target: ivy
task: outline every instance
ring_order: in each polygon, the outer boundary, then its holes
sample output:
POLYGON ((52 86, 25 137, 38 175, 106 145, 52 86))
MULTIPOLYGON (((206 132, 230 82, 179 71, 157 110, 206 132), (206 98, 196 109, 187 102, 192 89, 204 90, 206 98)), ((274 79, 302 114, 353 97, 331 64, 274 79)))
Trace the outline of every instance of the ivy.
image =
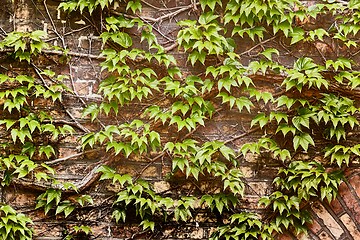
MULTIPOLYGON (((140 1, 86 0, 74 1, 59 2, 58 9, 63 15, 75 12, 89 21, 101 16, 98 35, 104 45, 99 56, 85 55, 100 61, 101 77, 97 90, 98 101, 83 100, 75 91, 72 76, 61 75, 47 67, 40 68, 36 65, 47 54, 60 55, 56 61, 64 63, 60 58, 85 57, 83 54, 56 47, 43 30, 5 33, 0 42, 0 50, 6 53, 6 58, 27 69, 18 72, 6 69, 0 76, 0 169, 3 175, 1 184, 6 187, 13 182, 43 187, 34 207, 51 217, 69 219, 89 207, 97 208, 92 197, 84 189, 99 175, 101 183, 108 186, 113 195, 104 206, 117 224, 135 222, 148 234, 162 233, 167 223, 175 222, 180 226, 197 223, 198 214, 205 214, 216 227, 209 239, 272 239, 275 234, 291 231, 296 235, 305 232, 312 218, 305 207, 315 201, 332 202, 344 177, 341 172, 360 155, 360 148, 354 135, 359 125, 356 89, 360 84, 360 75, 352 52, 358 45, 356 37, 360 29, 359 5, 357 1, 325 1, 309 4, 296 0, 199 0, 190 5, 167 10, 158 19, 141 14, 144 7, 155 8, 150 4, 140 1), (243 170, 249 159, 279 167, 272 192, 258 198, 261 211, 243 211, 243 204, 250 188, 243 170), (101 151, 102 159, 84 180, 92 178, 86 184, 60 181, 51 165, 95 151, 101 151), (146 169, 157 164, 168 169, 163 180, 171 186, 159 192, 154 183, 143 176, 146 169), (157 23, 173 18, 183 12, 193 15, 187 19, 177 20, 178 32, 169 36, 162 33, 157 23), (59 158, 64 139, 74 134, 77 139, 77 152, 74 156, 59 158), (84 105, 81 118, 77 119, 67 110, 65 104, 71 97, 84 105), (112 167, 120 161, 125 164, 130 160, 142 168, 136 172, 112 167), (233 126, 220 126, 234 115, 246 120, 233 126), (339 43, 339 51, 328 56, 330 42, 339 43), (221 136, 203 134, 218 125, 221 136), (327 22, 317 28, 318 18, 332 18, 332 25, 327 22), (228 129, 244 130, 240 135, 229 135, 228 129), (319 52, 318 57, 294 49, 309 49, 310 53, 319 52), (303 154, 322 161, 310 161, 302 158, 303 154), (178 57, 178 51, 185 55, 185 61, 178 57), (54 114, 51 109, 62 110, 54 114), (267 216, 266 209, 273 213, 267 216)), ((1 205, 2 221, 1 236, 5 239, 32 239, 32 230, 26 226, 32 221, 7 205, 1 205)), ((92 235, 91 226, 79 225, 66 232, 66 239, 92 235)), ((55 28, 54 33, 65 42, 55 28)))
POLYGON ((306 223, 312 222, 311 221, 310 213, 303 209, 301 207, 304 201, 308 201, 312 198, 316 198, 322 201, 326 199, 329 203, 336 197, 338 188, 343 178, 341 171, 335 171, 327 173, 322 165, 316 162, 307 162, 295 161, 290 164, 288 168, 279 170, 279 176, 274 179, 274 183, 278 189, 269 196, 261 198, 258 204, 263 204, 279 214, 272 219, 270 223, 276 231, 281 232, 285 229, 293 228, 296 234, 306 231, 306 223))
POLYGON ((25 60, 29 62, 31 55, 38 55, 43 49, 48 48, 48 44, 42 40, 46 37, 46 32, 39 30, 37 30, 30 33, 18 32, 11 32, 1 41, 0 45, 0 49, 9 48, 13 48, 15 57, 19 59, 20 61, 25 60))
POLYGON ((17 239, 25 240, 27 239, 31 239, 33 234, 33 230, 27 226, 30 224, 32 224, 32 222, 30 218, 21 213, 17 213, 11 206, 7 205, 3 205, 0 207, 1 217, 2 215, 1 220, 0 233, 3 238, 8 239, 14 240, 17 239))

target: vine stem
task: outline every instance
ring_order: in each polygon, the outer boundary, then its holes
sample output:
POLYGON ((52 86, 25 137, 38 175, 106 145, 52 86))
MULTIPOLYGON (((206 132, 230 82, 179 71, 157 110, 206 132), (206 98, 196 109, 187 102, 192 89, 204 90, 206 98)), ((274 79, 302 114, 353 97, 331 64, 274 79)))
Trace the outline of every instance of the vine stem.
MULTIPOLYGON (((64 107, 62 103, 61 103, 64 108, 65 111, 68 116, 73 120, 76 127, 80 129, 84 132, 89 133, 90 131, 88 129, 78 122, 76 118, 64 107)), ((31 63, 31 65, 35 71, 38 76, 41 80, 46 88, 49 89, 48 85, 47 85, 45 80, 39 71, 39 69, 35 64, 31 63)))
MULTIPOLYGON (((191 5, 184 6, 177 10, 173 12, 168 13, 156 18, 145 16, 140 17, 143 19, 150 22, 157 23, 163 21, 163 20, 172 18, 179 14, 183 12, 191 9, 194 8, 194 4, 189 4, 191 5)), ((118 12, 113 10, 112 13, 118 15, 123 15, 129 18, 135 18, 140 16, 138 16, 125 15, 123 14, 118 12)), ((199 5, 199 4, 200 3, 196 4, 199 5)))
POLYGON ((92 185, 99 178, 101 174, 98 170, 101 166, 109 164, 115 159, 114 157, 105 158, 108 160, 103 159, 95 165, 90 172, 86 175, 78 182, 74 183, 76 190, 72 189, 64 189, 64 188, 61 184, 57 185, 54 185, 50 183, 44 182, 34 182, 33 180, 29 179, 23 179, 25 178, 20 179, 16 178, 12 180, 14 183, 24 187, 36 190, 43 191, 44 191, 49 188, 57 189, 61 190, 66 193, 72 193, 81 192, 83 191, 92 185))
POLYGON ((44 7, 50 21, 53 28, 53 31, 60 39, 62 43, 64 49, 65 48, 66 50, 66 44, 63 36, 61 36, 58 32, 54 22, 49 12, 47 5, 47 0, 44 0, 43 3, 44 7))
MULTIPOLYGON (((42 49, 41 52, 47 54, 51 54, 63 56, 71 56, 87 58, 95 59, 100 60, 106 60, 106 57, 99 55, 84 53, 77 52, 71 51, 64 52, 59 50, 56 50, 42 49)), ((3 48, 5 49, 0 49, 0 53, 10 52, 14 52, 14 49, 10 48, 3 48)))
POLYGON ((227 144, 239 139, 244 137, 261 129, 259 128, 261 127, 257 127, 255 128, 254 128, 243 133, 239 135, 235 136, 232 138, 228 140, 224 141, 224 144, 227 144))
POLYGON ((63 51, 55 50, 49 50, 43 49, 42 51, 43 53, 59 55, 64 56, 68 55, 70 56, 81 57, 93 59, 102 60, 106 60, 106 57, 102 56, 103 55, 98 55, 86 53, 81 53, 77 52, 69 51, 65 53, 63 51))
MULTIPOLYGON (((140 177, 148 167, 150 167, 154 162, 163 157, 166 153, 167 152, 163 152, 161 153, 154 158, 149 162, 148 163, 146 166, 141 169, 141 170, 134 179, 133 181, 135 182, 136 180, 140 178, 140 177)), ((200 126, 198 126, 190 132, 185 135, 181 138, 183 140, 187 138, 193 134, 198 128, 200 126)))
POLYGON ((47 165, 54 165, 68 160, 74 158, 79 157, 86 154, 96 152, 101 150, 99 149, 93 149, 91 150, 85 151, 75 154, 71 155, 61 158, 59 158, 52 160, 44 162, 47 165))
POLYGON ((241 56, 249 53, 258 47, 266 43, 275 39, 276 38, 278 37, 276 35, 272 37, 263 41, 262 41, 249 49, 239 54, 239 56, 241 56))
POLYGON ((143 3, 148 6, 156 10, 161 11, 167 11, 176 10, 183 7, 184 6, 180 6, 169 8, 163 8, 157 7, 147 2, 142 0, 142 4, 143 3))

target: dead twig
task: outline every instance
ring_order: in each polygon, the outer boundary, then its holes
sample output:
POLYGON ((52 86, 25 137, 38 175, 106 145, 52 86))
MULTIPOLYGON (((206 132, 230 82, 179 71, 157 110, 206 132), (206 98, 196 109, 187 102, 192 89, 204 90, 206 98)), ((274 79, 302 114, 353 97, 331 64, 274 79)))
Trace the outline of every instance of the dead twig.
POLYGON ((98 180, 101 174, 98 170, 102 165, 106 165, 111 163, 116 158, 114 158, 110 156, 106 160, 102 160, 95 165, 90 172, 86 175, 79 181, 74 183, 76 190, 71 188, 72 189, 64 189, 63 185, 61 184, 55 185, 49 182, 36 182, 32 179, 18 178, 13 179, 13 183, 22 187, 40 191, 44 191, 50 188, 62 190, 62 192, 67 193, 78 193, 83 191, 89 187, 95 182, 98 180))
MULTIPOLYGON (((76 127, 80 129, 84 132, 89 133, 90 131, 88 129, 78 122, 76 118, 71 114, 69 110, 67 110, 65 106, 61 103, 67 115, 73 120, 76 127)), ((35 64, 31 63, 30 64, 33 68, 38 77, 40 78, 44 86, 48 89, 50 89, 49 88, 45 80, 39 71, 39 69, 35 64)))
MULTIPOLYGON (((191 5, 184 6, 177 10, 161 16, 156 18, 145 16, 143 16, 140 18, 149 22, 157 23, 167 19, 170 19, 181 13, 191 9, 195 6, 193 4, 189 4, 191 5)), ((126 15, 113 10, 112 13, 119 16, 119 15, 123 15, 129 18, 135 18, 140 16, 136 16, 126 15)))
POLYGON ((58 36, 58 39, 59 37, 61 41, 64 49, 66 49, 66 45, 64 37, 59 34, 57 30, 56 26, 51 16, 47 7, 47 3, 45 2, 48 0, 44 0, 43 3, 45 10, 50 21, 53 29, 52 29, 54 33, 58 36))
POLYGON ((224 141, 224 144, 227 144, 239 139, 244 137, 261 129, 259 128, 261 127, 258 127, 254 128, 250 130, 239 135, 235 136, 228 140, 224 141))
POLYGON ((71 159, 82 156, 86 154, 92 153, 95 152, 100 151, 100 149, 91 149, 93 150, 84 151, 76 154, 70 155, 65 157, 52 160, 44 162, 45 164, 51 166, 49 165, 54 165, 68 160, 71 159))

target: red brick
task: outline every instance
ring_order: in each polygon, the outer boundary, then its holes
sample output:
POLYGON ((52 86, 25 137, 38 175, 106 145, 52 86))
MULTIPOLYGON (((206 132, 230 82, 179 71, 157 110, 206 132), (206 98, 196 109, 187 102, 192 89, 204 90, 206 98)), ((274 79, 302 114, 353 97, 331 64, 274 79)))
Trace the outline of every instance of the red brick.
POLYGON ((315 220, 314 219, 312 223, 308 225, 309 230, 311 231, 316 235, 322 228, 319 223, 315 220))
POLYGON ((332 240, 334 239, 330 236, 329 235, 329 234, 324 231, 322 232, 318 235, 321 240, 332 240))
POLYGON ((339 201, 337 200, 339 199, 334 199, 336 200, 331 201, 330 206, 336 215, 337 215, 343 212, 344 210, 339 201))
POLYGON ((358 197, 360 198, 360 176, 358 175, 356 175, 354 176, 348 180, 351 185, 354 189, 358 197))
POLYGON ((345 183, 344 183, 340 185, 339 190, 339 195, 341 196, 345 203, 347 208, 353 215, 358 223, 360 223, 360 205, 358 201, 355 198, 348 187, 345 183))
POLYGON ((344 231, 341 227, 337 222, 325 208, 321 203, 317 202, 312 205, 312 209, 318 217, 320 219, 321 219, 326 226, 337 239, 341 237, 344 232, 344 231))
POLYGON ((38 222, 33 225, 34 233, 35 236, 40 237, 48 236, 55 237, 61 237, 63 233, 63 231, 62 227, 59 226, 61 225, 56 225, 49 223, 42 222, 40 223, 38 222))
POLYGON ((286 234, 281 234, 283 235, 279 235, 278 237, 275 238, 278 240, 292 240, 292 237, 286 234))
POLYGON ((351 236, 355 239, 360 239, 360 233, 355 224, 352 220, 348 214, 345 214, 341 216, 340 219, 342 222, 346 227, 350 233, 351 236))

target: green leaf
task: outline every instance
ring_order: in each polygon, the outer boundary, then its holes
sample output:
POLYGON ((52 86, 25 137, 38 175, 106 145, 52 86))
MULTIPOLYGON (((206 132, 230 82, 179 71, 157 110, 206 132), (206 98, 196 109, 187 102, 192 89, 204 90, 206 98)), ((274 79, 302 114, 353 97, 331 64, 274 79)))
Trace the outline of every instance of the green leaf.
POLYGON ((49 159, 50 159, 51 156, 56 154, 54 149, 51 145, 48 145, 44 146, 40 146, 39 149, 39 155, 45 154, 46 158, 49 159))
POLYGON ((83 232, 87 235, 90 235, 88 234, 92 233, 92 231, 91 227, 83 225, 79 226, 74 226, 73 229, 77 232, 83 232))
POLYGON ((135 13, 137 12, 135 11, 140 11, 141 13, 142 7, 140 0, 136 0, 134 1, 129 1, 126 7, 126 10, 131 9, 132 12, 135 13))
POLYGON ((297 149, 300 145, 306 152, 308 149, 309 144, 315 146, 315 144, 311 136, 307 133, 300 133, 300 135, 296 135, 293 140, 294 149, 297 150, 297 149))
POLYGON ((83 207, 86 203, 92 204, 94 203, 92 197, 89 195, 83 195, 77 198, 76 197, 76 201, 83 207))
POLYGON ((46 192, 47 196, 46 200, 46 204, 48 204, 52 202, 54 199, 56 203, 56 204, 60 204, 59 203, 61 199, 61 194, 62 196, 61 190, 49 189, 46 192))
POLYGON ((261 113, 257 115, 251 122, 250 127, 252 127, 256 124, 259 124, 260 126, 260 128, 262 128, 268 123, 269 119, 269 117, 264 114, 266 113, 261 113))
POLYGON ((74 211, 76 207, 72 205, 70 205, 66 207, 64 211, 65 217, 65 218, 69 216, 67 215, 69 215, 74 211))
POLYGON ((149 228, 152 232, 154 232, 155 224, 155 222, 151 221, 150 221, 147 219, 143 220, 140 224, 140 226, 143 226, 143 230, 145 230, 149 228))
POLYGON ((274 54, 279 55, 279 51, 277 49, 271 48, 269 48, 264 51, 260 53, 264 56, 270 61, 272 60, 272 54, 274 54))
POLYGON ((296 43, 304 39, 304 37, 305 33, 303 29, 297 27, 292 30, 294 31, 290 33, 291 41, 291 45, 296 43))
POLYGON ((97 114, 98 115, 100 110, 99 109, 98 105, 94 103, 89 105, 84 109, 84 110, 82 114, 82 117, 84 117, 88 115, 92 116, 91 117, 91 121, 93 121, 97 118, 97 114))
POLYGON ((197 61, 198 61, 204 65, 205 64, 206 52, 201 51, 201 52, 196 51, 193 51, 189 54, 188 59, 189 61, 190 59, 190 63, 194 66, 197 61))

